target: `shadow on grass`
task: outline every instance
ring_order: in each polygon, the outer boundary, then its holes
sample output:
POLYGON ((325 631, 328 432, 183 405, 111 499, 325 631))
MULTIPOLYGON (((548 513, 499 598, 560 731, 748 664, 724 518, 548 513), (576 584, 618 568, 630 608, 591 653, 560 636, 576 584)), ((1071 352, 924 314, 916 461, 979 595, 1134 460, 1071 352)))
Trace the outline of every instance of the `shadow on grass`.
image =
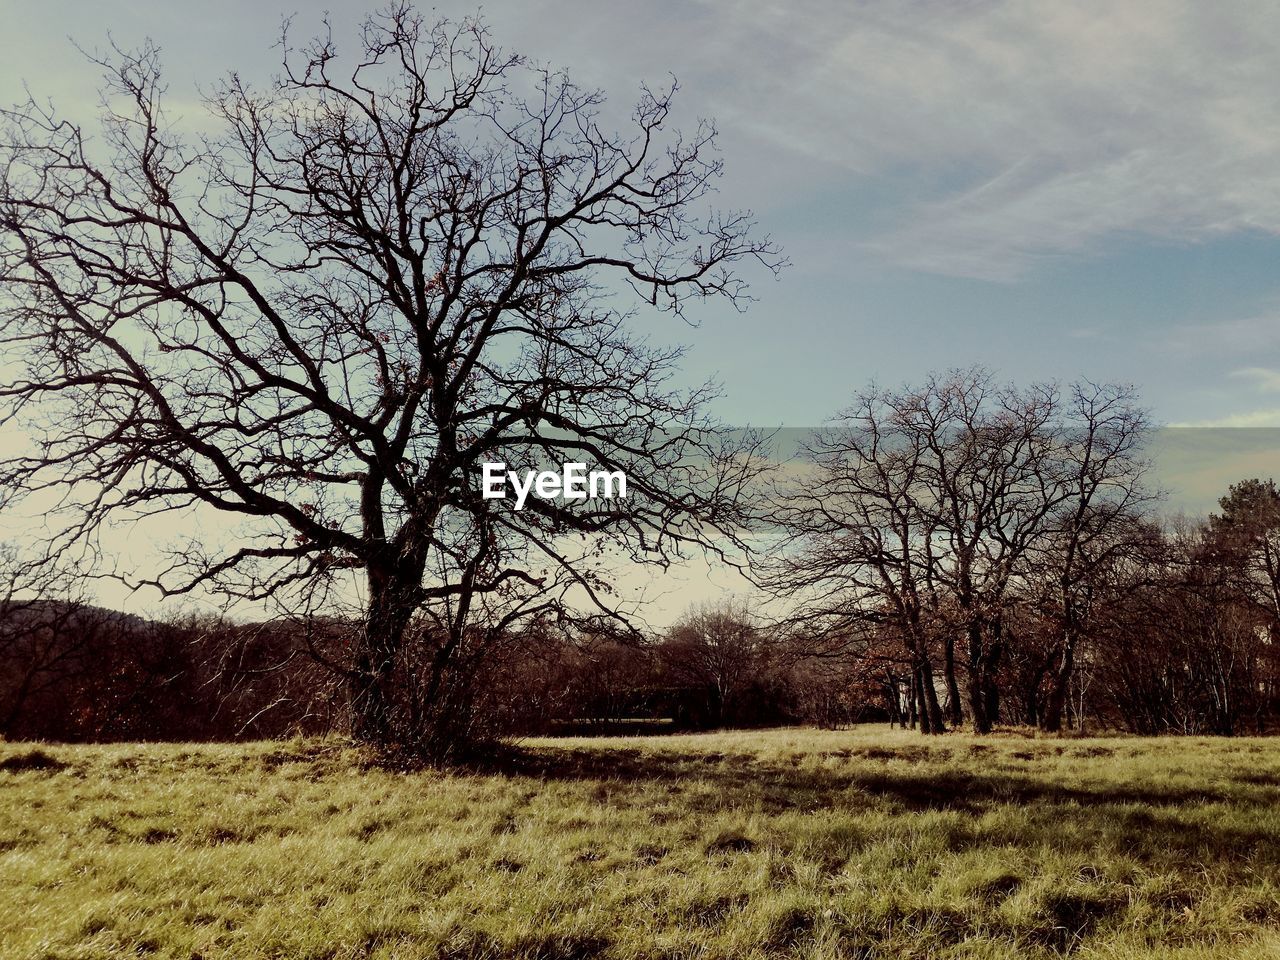
POLYGON ((20 773, 32 771, 55 773, 65 769, 69 766, 41 749, 28 749, 0 760, 0 772, 13 773, 20 773))
MULTIPOLYGON (((611 789, 621 784, 664 783, 671 792, 697 787, 684 801, 692 809, 709 810, 755 804, 766 814, 880 806, 903 812, 956 811, 975 817, 1001 807, 1035 808, 1053 824, 1046 837, 1071 821, 1137 851, 1162 852, 1225 862, 1255 860, 1280 863, 1280 820, 1267 827, 1240 826, 1228 816, 1191 828, 1187 817, 1204 804, 1217 803, 1242 811, 1269 811, 1280 801, 1280 783, 1248 771, 1195 788, 1173 783, 1115 780, 1093 784, 1061 782, 1059 771, 961 770, 952 754, 939 751, 935 768, 913 756, 895 755, 898 762, 883 762, 885 750, 870 758, 852 750, 835 765, 818 766, 750 755, 692 751, 545 747, 505 748, 484 763, 470 767, 474 772, 533 778, 546 781, 595 781, 601 802, 625 802, 626 792, 611 789)), ((1001 841, 989 826, 978 836, 952 838, 957 847, 1001 841)))
MULTIPOLYGON (((1149 806, 1186 806, 1217 802, 1275 802, 1280 781, 1248 772, 1212 786, 1190 788, 1171 784, 1147 783, 1112 783, 1095 787, 1062 784, 1032 773, 999 772, 973 773, 951 767, 931 770, 903 763, 901 769, 892 769, 881 763, 859 763, 863 758, 856 751, 838 767, 812 767, 762 759, 748 754, 722 754, 713 752, 541 747, 533 749, 507 746, 467 766, 470 772, 551 780, 595 780, 629 782, 707 782, 731 792, 742 788, 780 789, 801 798, 853 789, 894 801, 911 810, 957 810, 976 813, 996 803, 1026 804, 1035 802, 1074 803, 1083 806, 1129 804, 1149 806)), ((894 758, 886 751, 876 751, 875 760, 894 758)), ((918 759, 897 754, 897 759, 918 759)))

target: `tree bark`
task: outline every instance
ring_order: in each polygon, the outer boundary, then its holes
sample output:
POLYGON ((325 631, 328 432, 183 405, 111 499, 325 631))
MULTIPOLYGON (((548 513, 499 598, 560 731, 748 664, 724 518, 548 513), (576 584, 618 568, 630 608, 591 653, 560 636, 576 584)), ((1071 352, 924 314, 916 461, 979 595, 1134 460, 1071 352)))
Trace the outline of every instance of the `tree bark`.
POLYGON ((1046 732, 1056 733, 1061 730, 1062 718, 1074 666, 1074 637, 1069 635, 1064 640, 1058 663, 1050 673, 1051 683, 1040 718, 1040 729, 1046 732))
POLYGON ((967 691, 974 732, 983 734, 990 733, 992 726, 992 721, 988 713, 987 685, 985 681, 986 664, 981 623, 975 619, 971 619, 967 627, 968 649, 968 666, 967 691))
POLYGON ((369 601, 364 623, 356 636, 352 668, 348 686, 352 737, 358 741, 383 748, 393 742, 395 734, 392 723, 393 679, 396 663, 414 607, 410 596, 419 582, 405 572, 370 565, 367 578, 369 601))
POLYGON ((946 732, 946 726, 934 682, 934 672, 927 654, 918 655, 916 670, 918 693, 920 704, 919 712, 922 734, 938 734, 946 732))
POLYGON ((898 680, 892 671, 886 671, 885 678, 885 689, 889 715, 890 726, 892 730, 895 726, 905 729, 906 725, 902 710, 898 680))
POLYGON ((961 695, 956 677, 955 664, 955 638, 949 631, 945 640, 944 653, 944 674, 947 693, 946 709, 948 722, 954 727, 958 727, 963 721, 961 702, 961 695))

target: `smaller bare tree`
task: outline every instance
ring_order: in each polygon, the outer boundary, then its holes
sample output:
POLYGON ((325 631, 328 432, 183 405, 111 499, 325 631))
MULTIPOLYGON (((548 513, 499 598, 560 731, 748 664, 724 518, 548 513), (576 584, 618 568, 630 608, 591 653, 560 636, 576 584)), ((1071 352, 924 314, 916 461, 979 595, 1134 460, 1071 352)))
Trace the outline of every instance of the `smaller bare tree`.
POLYGON ((717 726, 732 722, 738 698, 745 687, 763 671, 768 653, 763 636, 748 605, 740 599, 728 599, 716 604, 706 604, 693 607, 671 628, 658 649, 662 661, 671 674, 686 684, 706 689, 711 697, 711 720, 717 726))
MULTIPOLYGON (((809 444, 801 483, 782 492, 773 518, 781 534, 761 565, 761 581, 793 604, 792 622, 841 635, 860 622, 879 621, 899 635, 911 664, 912 688, 923 730, 940 733, 945 726, 935 669, 940 658, 947 719, 959 723, 962 706, 975 730, 987 733, 999 718, 999 668, 1009 641, 1005 617, 1034 561, 1043 566, 1057 557, 1062 604, 1075 604, 1095 554, 1119 521, 1141 501, 1136 454, 1143 422, 1125 389, 1076 386, 1068 404, 1052 384, 1017 388, 998 384, 989 371, 978 368, 929 378, 919 389, 867 391, 809 444), (963 698, 957 677, 966 677, 963 698)), ((1071 672, 1071 652, 1063 650, 1059 670, 1064 691, 1071 672)))

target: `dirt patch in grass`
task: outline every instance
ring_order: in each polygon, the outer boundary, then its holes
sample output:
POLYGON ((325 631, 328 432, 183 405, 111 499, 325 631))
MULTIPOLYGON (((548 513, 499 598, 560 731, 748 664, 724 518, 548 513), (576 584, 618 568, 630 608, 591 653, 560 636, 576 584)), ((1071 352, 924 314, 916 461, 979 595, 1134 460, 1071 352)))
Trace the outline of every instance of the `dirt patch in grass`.
POLYGON ((703 927, 717 927, 733 914, 743 911, 749 903, 749 897, 742 894, 737 895, 722 895, 697 899, 685 907, 682 912, 682 922, 703 927))
POLYGON ((776 951, 793 949, 811 936, 816 920, 812 911, 801 908, 789 908, 771 919, 765 941, 767 949, 776 951))
POLYGON ((588 934, 549 933, 545 935, 524 936, 510 942, 504 942, 488 937, 478 936, 468 937, 446 944, 435 953, 441 960, 503 960, 508 957, 523 960, 593 960, 608 953, 612 942, 606 937, 588 934))
POLYGON ((170 829, 160 828, 149 828, 139 838, 142 843, 147 844, 157 844, 171 842, 178 838, 178 834, 174 831, 170 829))

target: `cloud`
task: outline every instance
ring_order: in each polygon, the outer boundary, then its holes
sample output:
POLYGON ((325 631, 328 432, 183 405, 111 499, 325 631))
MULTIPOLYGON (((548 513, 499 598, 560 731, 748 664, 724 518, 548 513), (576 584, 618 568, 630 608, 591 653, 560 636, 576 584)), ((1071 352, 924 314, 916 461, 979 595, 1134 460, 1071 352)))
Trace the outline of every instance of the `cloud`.
MULTIPOLYGON (((1267 408, 1248 410, 1207 419, 1169 424, 1172 427, 1209 428, 1280 428, 1280 408, 1267 408)), ((1246 382, 1250 385, 1250 392, 1257 394, 1269 394, 1280 393, 1280 371, 1264 367, 1252 366, 1230 371, 1227 375, 1229 379, 1246 382)))
POLYGON ((765 0, 743 0, 719 7, 723 30, 707 51, 710 58, 733 56, 734 63, 711 63, 706 70, 724 70, 725 88, 716 112, 762 137, 845 169, 851 176, 906 177, 894 221, 864 245, 894 262, 932 272, 996 280, 1016 280, 1056 257, 1089 253, 1108 240, 1133 236, 1192 243, 1243 230, 1280 234, 1280 42, 1280 7, 1243 1, 1207 5, 1191 0, 1131 2, 1040 3, 873 0, 857 4, 822 2, 781 5, 765 0))
POLYGON ((1268 312, 1260 314, 1206 323, 1183 324, 1172 328, 1162 344, 1165 348, 1179 354, 1200 358, 1213 354, 1250 355, 1254 356, 1280 347, 1280 316, 1268 312))
POLYGON ((1180 428, 1280 428, 1280 408, 1268 408, 1243 412, 1205 420, 1174 423, 1169 427, 1180 428))
POLYGON ((1229 376, 1234 379, 1250 381, 1258 392, 1269 393, 1280 392, 1280 371, 1259 367, 1249 367, 1230 372, 1229 376))
MULTIPOLYGON (((499 40, 552 63, 570 65, 585 84, 605 87, 623 112, 641 77, 660 84, 670 69, 685 83, 681 109, 716 117, 735 150, 730 162, 734 204, 795 211, 822 207, 848 217, 828 236, 812 217, 793 232, 807 235, 814 250, 849 243, 890 263, 936 273, 1001 281, 1015 281, 1063 258, 1094 255, 1119 239, 1194 244, 1241 232, 1280 235, 1280 9, 1280 5, 1252 0, 1079 0, 1070 4, 1051 0, 682 0, 522 3, 491 0, 484 5, 499 40)), ((0 81, 44 71, 48 46, 14 51, 25 67, 0 64, 0 81)), ((465 0, 440 0, 445 12, 460 15, 475 9, 465 0)), ((64 88, 83 88, 84 75, 56 72, 64 88)), ((244 13, 225 29, 256 36, 244 13)), ((268 2, 257 18, 273 29, 278 13, 268 2)), ((791 238, 791 250, 808 249, 801 238, 791 238)))

